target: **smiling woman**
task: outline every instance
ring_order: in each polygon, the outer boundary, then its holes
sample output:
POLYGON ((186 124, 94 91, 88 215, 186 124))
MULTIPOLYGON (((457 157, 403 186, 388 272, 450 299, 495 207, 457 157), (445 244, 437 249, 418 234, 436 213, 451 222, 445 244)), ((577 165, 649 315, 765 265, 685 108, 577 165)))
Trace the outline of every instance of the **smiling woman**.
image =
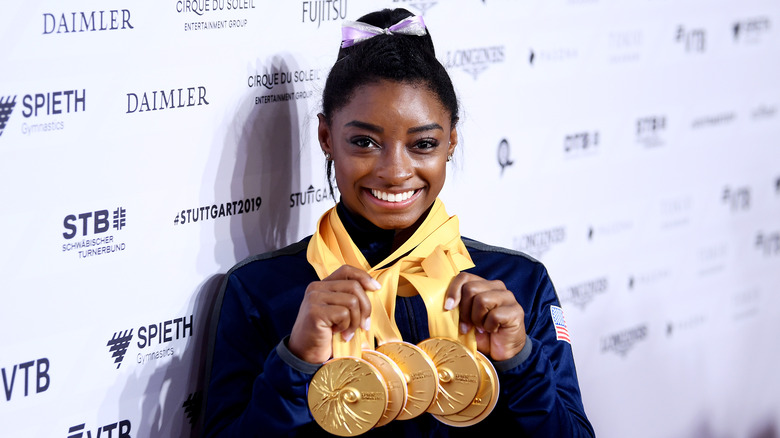
POLYGON ((354 91, 354 97, 334 115, 329 124, 324 116, 320 116, 319 136, 323 151, 335 162, 335 176, 343 204, 350 211, 368 220, 379 228, 403 231, 410 230, 431 206, 444 185, 447 159, 452 154, 457 143, 457 134, 448 110, 443 107, 436 95, 424 88, 403 82, 381 80, 380 82, 363 85, 354 91))
POLYGON ((218 321, 211 340, 205 426, 207 436, 319 436, 331 433, 344 436, 462 436, 510 429, 518 436, 563 437, 594 436, 584 412, 563 313, 545 267, 528 256, 460 237, 457 217, 448 215, 438 197, 446 178, 446 168, 457 145, 458 103, 448 74, 436 58, 432 41, 422 20, 403 9, 379 11, 344 24, 342 47, 326 82, 317 135, 327 163, 328 177, 334 176, 341 196, 337 205, 323 215, 314 234, 294 245, 244 260, 228 273, 215 310, 218 321))

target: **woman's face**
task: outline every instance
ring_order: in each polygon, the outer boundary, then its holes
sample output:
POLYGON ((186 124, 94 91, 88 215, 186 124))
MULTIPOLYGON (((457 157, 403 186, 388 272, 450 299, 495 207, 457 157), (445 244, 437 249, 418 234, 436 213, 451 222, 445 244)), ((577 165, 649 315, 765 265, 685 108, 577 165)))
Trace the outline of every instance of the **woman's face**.
POLYGON ((362 216, 381 228, 401 230, 411 227, 432 204, 442 189, 445 180, 447 156, 452 153, 457 142, 457 134, 451 123, 451 115, 442 105, 436 95, 423 86, 383 80, 379 82, 362 86, 355 90, 349 103, 334 113, 329 126, 323 116, 319 117, 319 138, 323 151, 331 154, 334 164, 335 176, 342 201, 349 210, 362 216))

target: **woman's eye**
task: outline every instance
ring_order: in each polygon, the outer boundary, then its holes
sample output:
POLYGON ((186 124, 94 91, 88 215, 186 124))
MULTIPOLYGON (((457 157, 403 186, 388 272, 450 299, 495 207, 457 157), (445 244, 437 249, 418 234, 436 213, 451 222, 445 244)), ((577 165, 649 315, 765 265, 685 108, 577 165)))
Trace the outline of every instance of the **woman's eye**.
POLYGON ((418 149, 426 150, 427 149, 431 149, 435 148, 438 144, 438 142, 432 139, 426 139, 420 141, 416 143, 414 147, 418 149))
POLYGON ((362 137, 360 138, 356 138, 352 140, 352 143, 357 146, 362 148, 366 148, 370 147, 375 144, 374 143, 370 138, 362 137))

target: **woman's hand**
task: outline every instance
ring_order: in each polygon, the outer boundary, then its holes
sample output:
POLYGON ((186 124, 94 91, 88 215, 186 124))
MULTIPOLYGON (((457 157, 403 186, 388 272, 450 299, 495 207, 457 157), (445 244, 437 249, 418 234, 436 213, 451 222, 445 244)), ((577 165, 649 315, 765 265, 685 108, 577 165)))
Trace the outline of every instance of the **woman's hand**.
POLYGON ((476 337, 478 350, 497 361, 509 359, 513 357, 521 351, 526 341, 526 335, 524 321, 524 311, 511 292, 507 290, 503 282, 499 280, 490 281, 469 273, 461 272, 451 282, 447 291, 445 301, 445 309, 450 310, 458 306, 460 311, 460 319, 459 328, 462 334, 475 327, 477 332, 476 337))
POLYGON ((310 283, 307 288, 291 333, 288 347, 291 352, 304 361, 311 363, 323 363, 332 356, 333 333, 340 333, 345 341, 350 340, 358 327, 368 330, 370 323, 371 304, 365 291, 379 290, 382 286, 367 273, 355 267, 344 265, 323 280, 310 283))

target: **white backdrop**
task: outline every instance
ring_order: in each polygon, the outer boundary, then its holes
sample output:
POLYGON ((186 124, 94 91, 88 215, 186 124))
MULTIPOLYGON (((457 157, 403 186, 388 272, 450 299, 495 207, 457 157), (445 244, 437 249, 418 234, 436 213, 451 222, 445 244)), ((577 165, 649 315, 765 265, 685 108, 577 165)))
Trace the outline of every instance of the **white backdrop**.
POLYGON ((164 437, 190 435, 202 393, 204 329, 222 274, 243 257, 276 248, 310 234, 319 215, 330 206, 322 156, 316 143, 316 120, 322 87, 340 41, 340 22, 382 7, 405 7, 426 17, 441 61, 448 67, 462 103, 461 144, 442 196, 450 212, 460 216, 463 235, 530 253, 547 265, 567 314, 587 413, 600 437, 780 437, 780 376, 776 320, 780 319, 780 86, 779 4, 774 1, 571 0, 311 1, 272 2, 267 0, 35 1, 0 4, 0 229, 4 230, 0 254, 0 377, 3 383, 0 414, 3 436, 164 437))

